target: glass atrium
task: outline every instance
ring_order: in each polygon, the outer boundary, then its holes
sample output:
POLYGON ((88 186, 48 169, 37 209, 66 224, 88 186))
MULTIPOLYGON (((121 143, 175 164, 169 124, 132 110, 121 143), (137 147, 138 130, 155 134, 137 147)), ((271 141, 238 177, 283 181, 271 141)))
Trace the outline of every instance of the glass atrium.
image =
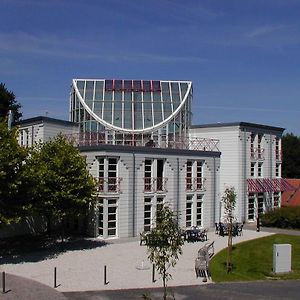
POLYGON ((192 82, 188 81, 165 81, 143 80, 118 80, 74 79, 72 83, 70 99, 70 120, 79 124, 80 134, 90 135, 97 139, 102 138, 113 143, 120 143, 129 139, 138 141, 143 140, 147 141, 152 140, 157 143, 179 140, 187 136, 191 121, 192 82))

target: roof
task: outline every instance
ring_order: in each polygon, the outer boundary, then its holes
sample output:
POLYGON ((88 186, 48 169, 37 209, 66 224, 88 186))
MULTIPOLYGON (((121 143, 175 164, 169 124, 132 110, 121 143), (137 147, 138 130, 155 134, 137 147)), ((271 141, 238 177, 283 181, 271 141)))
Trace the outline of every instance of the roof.
POLYGON ((208 124, 192 125, 191 128, 204 128, 223 127, 235 127, 233 126, 248 127, 257 128, 267 130, 284 132, 285 128, 272 126, 254 123, 246 122, 229 122, 227 123, 214 123, 208 124))
POLYGON ((295 187, 295 190, 293 191, 286 191, 282 193, 282 195, 281 202, 282 206, 300 206, 300 179, 287 179, 288 183, 295 187))
POLYGON ((80 104, 91 117, 92 120, 96 120, 106 128, 120 132, 129 133, 150 133, 165 126, 183 110, 190 109, 190 103, 192 96, 192 81, 140 80, 122 80, 100 79, 73 79, 72 84, 72 93, 73 100, 78 100, 80 104))
POLYGON ((42 116, 39 116, 35 117, 22 120, 16 123, 16 125, 23 125, 41 123, 48 123, 59 124, 67 126, 77 126, 77 124, 76 123, 65 120, 58 119, 42 116))

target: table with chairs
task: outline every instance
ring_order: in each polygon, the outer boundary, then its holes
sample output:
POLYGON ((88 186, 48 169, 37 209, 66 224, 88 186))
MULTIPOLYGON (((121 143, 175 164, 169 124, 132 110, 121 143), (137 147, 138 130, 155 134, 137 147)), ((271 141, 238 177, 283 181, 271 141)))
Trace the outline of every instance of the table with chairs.
MULTIPOLYGON (((215 233, 219 235, 219 236, 223 236, 228 235, 230 227, 230 224, 228 223, 218 222, 220 223, 215 223, 215 233)), ((232 236, 240 236, 242 235, 243 227, 244 224, 243 223, 235 222, 232 225, 232 236)))

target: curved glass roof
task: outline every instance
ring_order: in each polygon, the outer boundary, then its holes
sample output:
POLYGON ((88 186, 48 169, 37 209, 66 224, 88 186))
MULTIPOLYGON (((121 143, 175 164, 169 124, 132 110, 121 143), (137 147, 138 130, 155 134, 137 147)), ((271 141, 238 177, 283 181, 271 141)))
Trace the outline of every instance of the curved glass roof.
POLYGON ((106 127, 118 131, 136 133, 142 133, 149 132, 162 127, 178 114, 183 107, 187 99, 191 100, 192 90, 192 82, 188 81, 166 81, 144 80, 112 80, 78 79, 74 79, 72 83, 76 97, 91 117, 106 127))

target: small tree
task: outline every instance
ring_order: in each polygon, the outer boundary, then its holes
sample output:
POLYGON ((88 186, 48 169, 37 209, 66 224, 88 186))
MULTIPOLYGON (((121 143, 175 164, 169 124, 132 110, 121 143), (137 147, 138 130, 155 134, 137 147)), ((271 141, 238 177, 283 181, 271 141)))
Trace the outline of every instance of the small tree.
POLYGON ((228 237, 227 258, 226 265, 227 273, 229 273, 232 269, 232 245, 233 229, 234 211, 236 203, 236 196, 235 189, 232 187, 228 188, 226 188, 223 196, 222 199, 224 206, 224 210, 225 218, 228 224, 228 237))
POLYGON ((148 257, 151 262, 155 264, 155 267, 159 274, 161 275, 163 283, 164 293, 163 299, 166 299, 167 295, 167 281, 172 277, 169 271, 170 267, 174 267, 176 264, 179 257, 182 253, 182 246, 184 242, 181 237, 181 233, 174 215, 168 206, 164 205, 159 205, 156 215, 156 226, 152 229, 147 237, 148 243, 147 242, 148 253, 148 257))
POLYGON ((39 144, 32 150, 28 164, 28 179, 33 181, 31 185, 32 209, 37 213, 46 217, 47 221, 47 229, 49 236, 51 233, 51 223, 53 219, 61 223, 62 230, 64 230, 64 222, 67 217, 76 217, 85 214, 90 204, 93 203, 96 190, 95 181, 89 173, 86 167, 86 163, 85 159, 76 148, 61 135, 43 144, 39 144))

